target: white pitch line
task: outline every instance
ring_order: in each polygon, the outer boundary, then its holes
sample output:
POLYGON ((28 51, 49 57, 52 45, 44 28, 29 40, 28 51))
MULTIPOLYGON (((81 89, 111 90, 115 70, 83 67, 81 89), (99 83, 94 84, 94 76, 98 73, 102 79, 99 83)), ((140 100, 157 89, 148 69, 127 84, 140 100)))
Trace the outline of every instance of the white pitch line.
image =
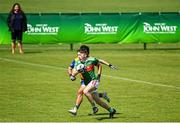
MULTIPOLYGON (((146 84, 154 86, 165 87, 177 89, 180 89, 180 87, 173 86, 171 85, 167 85, 158 83, 154 83, 142 80, 138 80, 127 78, 115 76, 112 76, 103 74, 102 76, 114 79, 123 80, 131 82, 142 83, 142 84, 146 84)), ((63 70, 67 70, 66 68, 54 66, 40 64, 25 62, 26 61, 21 61, 12 59, 2 58, 0 56, 0 59, 5 61, 17 63, 22 64, 34 66, 39 67, 54 69, 63 70)))
POLYGON ((162 84, 149 82, 148 81, 138 80, 126 78, 123 77, 113 76, 103 74, 102 76, 103 76, 115 79, 123 80, 133 82, 146 84, 155 86, 166 87, 171 88, 180 89, 180 87, 177 87, 175 86, 162 84))
POLYGON ((63 70, 61 69, 65 70, 65 68, 53 66, 40 64, 33 63, 22 61, 12 59, 2 58, 0 56, 0 59, 5 61, 12 62, 20 64, 28 65, 38 67, 47 68, 54 69, 63 70))

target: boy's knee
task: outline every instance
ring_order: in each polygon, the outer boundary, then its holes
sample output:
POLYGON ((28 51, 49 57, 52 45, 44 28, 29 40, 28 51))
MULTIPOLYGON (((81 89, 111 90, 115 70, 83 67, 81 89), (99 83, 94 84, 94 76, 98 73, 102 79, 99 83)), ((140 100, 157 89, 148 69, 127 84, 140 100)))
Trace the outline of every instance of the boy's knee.
POLYGON ((87 90, 83 90, 83 92, 86 96, 88 93, 88 91, 87 90))
POLYGON ((80 95, 84 94, 83 93, 83 90, 78 90, 77 94, 80 95))

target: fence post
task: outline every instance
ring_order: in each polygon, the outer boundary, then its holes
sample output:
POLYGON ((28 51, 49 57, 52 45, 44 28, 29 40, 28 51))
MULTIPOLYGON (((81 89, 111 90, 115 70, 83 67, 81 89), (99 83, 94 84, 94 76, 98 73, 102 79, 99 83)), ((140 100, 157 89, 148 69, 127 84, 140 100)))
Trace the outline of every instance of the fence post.
POLYGON ((71 42, 70 46, 70 50, 73 51, 73 44, 71 42))
POLYGON ((147 43, 144 43, 144 50, 148 49, 147 48, 147 43))

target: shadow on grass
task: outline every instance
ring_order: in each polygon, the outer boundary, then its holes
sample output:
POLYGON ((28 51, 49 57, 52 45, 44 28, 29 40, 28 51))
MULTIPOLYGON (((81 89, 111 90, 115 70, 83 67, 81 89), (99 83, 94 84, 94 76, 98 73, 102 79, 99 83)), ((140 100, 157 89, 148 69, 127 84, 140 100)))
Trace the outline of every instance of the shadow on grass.
POLYGON ((117 119, 121 117, 119 115, 123 113, 116 113, 113 118, 109 118, 109 113, 98 113, 98 114, 96 114, 95 116, 99 116, 99 117, 96 117, 97 120, 102 121, 102 120, 106 120, 106 119, 117 119), (101 117, 100 117, 101 116, 101 117))
POLYGON ((108 119, 116 119, 121 117, 119 115, 123 113, 116 113, 113 118, 109 118, 109 113, 98 113, 96 114, 88 114, 88 116, 96 116, 95 120, 96 119, 100 121, 108 119))
POLYGON ((141 117, 137 116, 126 116, 122 114, 124 113, 118 113, 114 114, 114 117, 113 118, 109 118, 109 113, 98 113, 96 114, 90 114, 86 115, 88 114, 83 114, 75 116, 73 117, 83 117, 81 116, 86 117, 91 117, 97 120, 98 121, 103 122, 103 120, 107 120, 120 119, 138 119, 141 117))
POLYGON ((93 115, 95 114, 88 114, 88 116, 96 116, 95 120, 96 119, 99 121, 110 119, 114 119, 125 118, 141 118, 139 117, 134 117, 136 116, 132 117, 126 116, 122 116, 123 113, 116 113, 113 118, 109 118, 109 113, 96 113, 98 114, 93 115))

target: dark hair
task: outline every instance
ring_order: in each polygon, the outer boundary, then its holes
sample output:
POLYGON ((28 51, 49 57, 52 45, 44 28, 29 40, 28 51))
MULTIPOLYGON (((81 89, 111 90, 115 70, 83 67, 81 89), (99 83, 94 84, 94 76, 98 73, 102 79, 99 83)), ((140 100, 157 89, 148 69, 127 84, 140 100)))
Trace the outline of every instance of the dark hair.
POLYGON ((85 45, 81 45, 79 50, 81 51, 79 52, 83 52, 87 53, 88 56, 89 54, 89 47, 85 45))
POLYGON ((14 4, 11 9, 10 13, 14 13, 14 7, 17 5, 19 8, 19 12, 22 13, 23 13, 23 12, 19 3, 14 3, 14 4))

